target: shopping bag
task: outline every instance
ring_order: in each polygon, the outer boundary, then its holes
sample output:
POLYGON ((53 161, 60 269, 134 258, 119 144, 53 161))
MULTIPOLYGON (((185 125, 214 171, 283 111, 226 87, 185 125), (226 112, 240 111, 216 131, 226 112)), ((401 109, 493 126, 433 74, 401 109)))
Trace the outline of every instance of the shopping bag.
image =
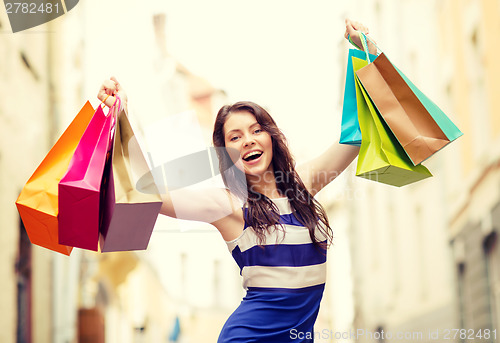
POLYGON ((403 78, 433 118, 439 126, 451 143, 452 142, 464 134, 459 130, 459 129, 443 111, 431 100, 424 94, 398 69, 397 69, 399 73, 403 78))
POLYGON ((152 174, 138 143, 126 112, 121 108, 117 121, 113 149, 104 173, 101 222, 100 229, 100 252, 139 250, 146 250, 163 201, 154 182, 152 174), (137 179, 141 179, 141 190, 137 190, 136 183, 137 179), (144 179, 144 175, 149 175, 149 182, 144 179))
MULTIPOLYGON (((367 93, 362 86, 356 75, 356 91, 357 97, 358 115, 362 136, 362 141, 358 158, 356 173, 357 176, 387 184, 400 187, 426 178, 432 175, 425 166, 421 165, 414 166, 395 137, 380 116, 367 93)), ((354 72, 367 65, 367 61, 353 57, 353 64, 354 72)))
POLYGON ((87 102, 51 149, 25 185, 16 201, 16 205, 31 242, 32 243, 69 256, 73 248, 59 243, 58 234, 58 183, 65 173, 75 150, 94 113, 93 107, 87 102))
MULTIPOLYGON (((412 83, 408 83, 409 79, 391 63, 384 53, 381 53, 373 62, 356 72, 358 78, 380 114, 402 146, 414 165, 418 164, 425 160, 454 140, 462 134, 449 118, 412 83), (443 131, 445 127, 447 134, 443 131)), ((367 38, 362 33, 362 41, 367 38)))
POLYGON ((97 251, 99 238, 100 202, 100 190, 107 154, 111 144, 111 132, 114 125, 114 107, 110 108, 108 115, 105 115, 101 106, 99 106, 81 139, 72 158, 66 173, 59 183, 59 243, 75 247, 97 251))
MULTIPOLYGON (((355 80, 352 63, 352 57, 365 58, 366 54, 364 51, 355 49, 350 49, 347 61, 346 79, 345 83, 341 124, 340 144, 345 144, 359 146, 361 145, 361 133, 359 125, 357 109, 356 89, 355 80)), ((369 55, 372 59, 376 59, 376 55, 369 55)))

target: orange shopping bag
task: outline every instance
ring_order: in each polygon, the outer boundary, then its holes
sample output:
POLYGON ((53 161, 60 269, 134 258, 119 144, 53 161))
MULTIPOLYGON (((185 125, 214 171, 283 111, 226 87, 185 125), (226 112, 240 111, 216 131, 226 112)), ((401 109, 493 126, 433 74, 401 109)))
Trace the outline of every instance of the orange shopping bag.
POLYGON ((73 247, 59 244, 58 233, 58 183, 66 172, 70 161, 82 136, 88 125, 95 111, 88 101, 55 144, 27 182, 16 201, 16 205, 31 242, 32 243, 69 256, 73 247))

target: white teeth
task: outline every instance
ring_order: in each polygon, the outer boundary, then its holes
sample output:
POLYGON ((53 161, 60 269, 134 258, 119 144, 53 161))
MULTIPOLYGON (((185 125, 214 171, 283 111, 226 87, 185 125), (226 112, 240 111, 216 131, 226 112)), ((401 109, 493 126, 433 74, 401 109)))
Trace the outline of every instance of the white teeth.
POLYGON ((243 156, 245 157, 242 158, 246 159, 252 156, 261 154, 262 153, 258 151, 255 151, 251 152, 243 156))

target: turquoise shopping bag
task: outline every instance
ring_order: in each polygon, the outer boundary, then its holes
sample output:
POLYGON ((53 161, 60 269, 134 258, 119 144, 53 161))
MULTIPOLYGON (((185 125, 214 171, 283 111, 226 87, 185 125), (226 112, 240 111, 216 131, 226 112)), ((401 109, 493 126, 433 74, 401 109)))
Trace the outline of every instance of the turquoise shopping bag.
POLYGON ((405 81, 435 121, 446 136, 450 142, 452 142, 464 134, 458 128, 444 112, 406 77, 398 68, 394 66, 401 76, 405 81))
MULTIPOLYGON (((354 77, 352 58, 354 57, 362 59, 366 59, 366 53, 363 51, 355 49, 350 49, 347 61, 347 66, 343 105, 341 124, 340 144, 345 144, 359 146, 361 145, 361 133, 358 118, 358 113, 356 93, 355 76, 354 77)), ((370 54, 370 59, 374 60, 377 56, 370 54)))

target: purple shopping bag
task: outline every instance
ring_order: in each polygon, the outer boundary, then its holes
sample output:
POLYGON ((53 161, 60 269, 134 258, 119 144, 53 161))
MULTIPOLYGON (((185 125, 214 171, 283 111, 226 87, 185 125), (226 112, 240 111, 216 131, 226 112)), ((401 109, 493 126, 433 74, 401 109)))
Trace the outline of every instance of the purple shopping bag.
POLYGON ((75 247, 96 251, 98 251, 100 203, 100 189, 107 155, 112 143, 111 138, 115 120, 114 107, 110 108, 109 114, 105 115, 100 105, 90 122, 77 147, 66 173, 59 183, 59 243, 75 247))
POLYGON ((103 183, 102 212, 100 230, 100 252, 143 250, 147 248, 153 229, 161 208, 162 202, 159 192, 137 140, 125 110, 120 109, 117 122, 111 157, 106 166, 103 183), (137 182, 141 178, 141 188, 137 189, 137 182))

